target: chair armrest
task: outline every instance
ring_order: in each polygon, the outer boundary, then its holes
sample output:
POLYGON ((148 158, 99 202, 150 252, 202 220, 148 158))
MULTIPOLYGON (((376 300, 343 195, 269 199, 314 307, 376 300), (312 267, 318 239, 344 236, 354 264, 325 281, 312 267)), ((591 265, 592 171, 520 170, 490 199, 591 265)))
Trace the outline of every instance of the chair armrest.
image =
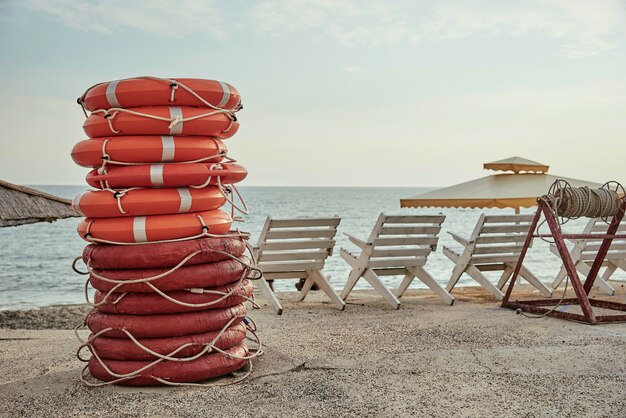
POLYGON ((472 241, 470 241, 452 232, 448 231, 447 231, 452 237, 453 239, 464 246, 466 246, 474 242, 472 241))
POLYGON ((358 247, 362 249, 363 250, 370 244, 348 233, 344 232, 343 234, 347 236, 351 242, 357 246, 358 247))

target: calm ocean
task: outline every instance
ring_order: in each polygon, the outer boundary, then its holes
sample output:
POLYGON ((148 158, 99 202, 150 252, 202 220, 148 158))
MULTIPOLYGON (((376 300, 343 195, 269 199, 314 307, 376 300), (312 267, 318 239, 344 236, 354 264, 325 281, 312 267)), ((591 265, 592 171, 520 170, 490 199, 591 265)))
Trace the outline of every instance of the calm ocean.
MULTIPOLYGON (((75 231, 79 218, 56 221, 51 224, 43 223, 0 229, 0 309, 17 309, 83 302, 84 277, 74 273, 70 265, 75 256, 79 256, 85 243, 75 231)), ((349 246, 346 237, 340 233, 346 231, 363 238, 367 237, 379 213, 416 214, 443 213, 447 215, 443 229, 469 235, 480 214, 481 210, 463 209, 399 209, 399 199, 417 194, 430 189, 420 188, 337 188, 315 187, 242 187, 239 188, 245 198, 251 213, 239 228, 252 232, 253 242, 257 239, 266 216, 270 215, 275 218, 308 216, 317 217, 337 215, 343 218, 339 227, 338 246, 349 246)), ((529 254, 527 265, 540 279, 550 282, 560 267, 559 259, 549 253, 546 243, 536 240, 529 254)), ((427 268, 440 283, 446 284, 453 266, 441 252, 442 245, 454 245, 448 234, 442 232, 438 251, 429 258, 427 268)), ((333 286, 338 290, 342 288, 350 269, 336 251, 326 264, 325 271, 333 286)), ((82 186, 33 186, 45 191, 69 198, 85 188, 82 186)), ((295 290, 293 280, 275 281, 276 290, 295 290)), ((383 279, 392 287, 397 287, 402 277, 391 277, 383 279)), ((512 214, 512 210, 489 210, 490 213, 512 214)), ((460 280, 460 285, 475 284, 465 276, 460 280)), ((356 288, 367 288, 367 284, 361 280, 356 288)), ((424 287, 417 280, 412 287, 424 287)), ((615 278, 624 279, 623 273, 615 278)))

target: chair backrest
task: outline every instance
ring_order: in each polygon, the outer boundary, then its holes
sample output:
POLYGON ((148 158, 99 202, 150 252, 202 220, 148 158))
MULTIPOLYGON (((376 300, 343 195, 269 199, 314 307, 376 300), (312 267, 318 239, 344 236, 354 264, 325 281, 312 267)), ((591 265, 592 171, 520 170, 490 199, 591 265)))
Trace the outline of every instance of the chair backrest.
POLYGON ((425 265, 428 255, 437 247, 441 225, 445 219, 445 215, 441 214, 435 215, 388 215, 381 213, 371 233, 368 241, 372 244, 370 259, 368 266, 373 269, 391 269, 386 273, 393 274, 401 273, 392 271, 396 269, 404 269, 408 267, 425 265))
MULTIPOLYGON (((626 239, 614 239, 604 260, 616 259, 626 259, 626 239)), ((593 261, 602 243, 602 240, 583 240, 583 245, 581 253, 581 260, 586 261, 593 261)), ((611 218, 607 219, 607 222, 599 218, 595 218, 590 220, 585 230, 587 234, 589 230, 592 233, 601 234, 607 232, 611 218)), ((626 223, 623 222, 619 225, 617 233, 620 234, 626 234, 626 223)))
POLYGON ((325 261, 332 253, 335 243, 334 239, 341 219, 337 217, 329 218, 274 219, 273 219, 268 217, 261 232, 255 253, 259 268, 263 271, 266 278, 304 278, 309 270, 320 270, 324 267, 325 261))
POLYGON ((488 215, 482 214, 469 240, 473 244, 471 262, 473 264, 493 264, 517 262, 530 228, 534 215, 488 215))

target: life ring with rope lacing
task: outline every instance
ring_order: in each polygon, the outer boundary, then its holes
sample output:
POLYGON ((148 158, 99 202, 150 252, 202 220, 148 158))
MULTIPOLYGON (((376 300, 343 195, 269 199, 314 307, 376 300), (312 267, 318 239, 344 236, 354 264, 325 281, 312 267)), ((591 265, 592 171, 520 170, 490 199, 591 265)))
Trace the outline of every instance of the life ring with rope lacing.
MULTIPOLYGON (((75 163, 84 167, 96 168, 104 166, 108 169, 117 166, 126 166, 162 163, 187 163, 191 162, 204 163, 220 163, 226 155, 228 150, 222 141, 208 137, 177 136, 163 135, 132 136, 110 137, 89 139, 80 141, 73 147, 71 155, 75 163)), ((152 175, 157 176, 158 172, 152 175)))
POLYGON ((218 209, 227 201, 221 189, 215 186, 208 186, 203 188, 180 187, 176 188, 134 188, 123 190, 116 190, 112 189, 87 191, 79 193, 72 199, 72 208, 78 215, 91 218, 106 218, 128 216, 163 215, 168 214, 197 212, 218 209))
POLYGON ((179 163, 135 165, 129 166, 108 166, 104 173, 96 168, 87 174, 86 180, 89 185, 95 188, 108 188, 149 187, 178 187, 190 185, 199 186, 206 184, 218 186, 218 182, 224 185, 235 184, 245 179, 248 173, 244 167, 238 164, 221 162, 223 163, 195 163, 187 164, 179 163))
POLYGON ((170 106, 168 105, 204 107, 214 109, 224 109, 237 112, 241 107, 241 98, 237 89, 228 83, 215 80, 188 78, 177 78, 137 77, 100 83, 87 89, 78 101, 87 110, 108 109, 118 107, 170 106))

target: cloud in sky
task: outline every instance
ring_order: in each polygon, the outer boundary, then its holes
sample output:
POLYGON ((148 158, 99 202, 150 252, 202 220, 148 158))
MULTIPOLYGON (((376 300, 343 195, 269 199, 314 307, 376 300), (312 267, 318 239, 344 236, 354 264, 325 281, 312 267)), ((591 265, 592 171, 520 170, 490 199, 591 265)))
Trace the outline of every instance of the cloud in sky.
POLYGON ((84 0, 26 0, 25 6, 52 16, 64 25, 77 29, 106 33, 118 30, 136 30, 164 37, 179 37, 195 33, 206 33, 217 39, 228 37, 226 17, 234 13, 247 30, 277 37, 296 34, 327 37, 347 47, 362 46, 378 47, 402 43, 415 43, 485 36, 518 36, 537 33, 556 41, 565 57, 583 58, 614 49, 616 39, 626 34, 626 15, 624 1, 608 0, 600 2, 575 2, 567 0, 537 0, 522 2, 497 2, 484 0, 425 2, 410 0, 387 1, 379 0, 266 0, 258 2, 246 10, 227 10, 234 5, 213 0, 152 0, 148 2, 132 2, 121 0, 94 1, 84 0))
POLYGON ((119 30, 135 30, 160 36, 177 38, 194 33, 206 33, 217 39, 222 39, 226 31, 216 0, 161 0, 139 1, 112 0, 100 1, 78 0, 26 0, 22 5, 29 8, 49 15, 64 25, 78 30, 105 33, 112 33, 119 30))

